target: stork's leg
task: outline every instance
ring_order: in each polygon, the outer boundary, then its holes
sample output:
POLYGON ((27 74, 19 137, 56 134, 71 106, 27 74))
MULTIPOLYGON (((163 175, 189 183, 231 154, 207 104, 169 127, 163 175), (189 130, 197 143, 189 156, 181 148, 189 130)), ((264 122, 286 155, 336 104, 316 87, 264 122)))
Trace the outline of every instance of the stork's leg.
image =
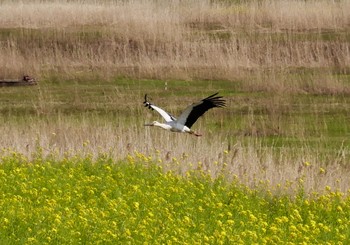
POLYGON ((196 133, 193 134, 198 137, 203 135, 196 133))
POLYGON ((192 131, 187 132, 190 134, 192 134, 198 137, 201 136, 202 136, 202 135, 195 132, 191 130, 192 131))

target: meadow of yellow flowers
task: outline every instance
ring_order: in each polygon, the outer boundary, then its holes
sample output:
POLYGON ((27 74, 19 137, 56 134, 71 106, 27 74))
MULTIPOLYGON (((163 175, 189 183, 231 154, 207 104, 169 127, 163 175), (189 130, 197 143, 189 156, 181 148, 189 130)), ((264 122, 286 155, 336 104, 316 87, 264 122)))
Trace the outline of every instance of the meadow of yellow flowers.
POLYGON ((223 177, 214 179, 200 170, 192 171, 183 176, 170 171, 166 172, 158 165, 145 160, 145 155, 129 156, 123 161, 118 161, 102 156, 97 159, 74 156, 60 160, 37 157, 30 160, 21 155, 14 153, 10 156, 2 157, 0 168, 0 244, 7 244, 230 244, 350 244, 350 199, 342 193, 329 189, 323 194, 316 194, 306 197, 301 190, 295 195, 273 195, 268 189, 257 191, 241 185, 237 181, 227 182, 223 177))

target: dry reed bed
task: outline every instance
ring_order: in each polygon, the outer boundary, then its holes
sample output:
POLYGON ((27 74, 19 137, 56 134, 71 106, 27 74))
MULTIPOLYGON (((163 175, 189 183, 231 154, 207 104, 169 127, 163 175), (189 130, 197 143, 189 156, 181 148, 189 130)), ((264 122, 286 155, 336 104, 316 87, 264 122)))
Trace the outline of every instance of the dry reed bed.
POLYGON ((329 160, 321 159, 317 152, 302 145, 297 149, 269 147, 262 146, 258 140, 247 145, 242 145, 243 139, 239 137, 232 143, 228 143, 225 133, 215 134, 203 131, 204 136, 200 138, 186 135, 165 132, 142 127, 136 123, 131 123, 129 127, 109 122, 72 121, 68 119, 61 118, 56 120, 48 121, 44 120, 19 126, 5 123, 0 125, 0 130, 5 137, 0 137, 0 144, 2 148, 1 156, 12 154, 12 152, 20 153, 29 158, 35 157, 40 153, 45 157, 52 156, 56 159, 72 156, 92 157, 107 156, 117 159, 124 159, 127 155, 132 156, 144 162, 153 161, 163 166, 165 172, 170 170, 183 175, 189 170, 204 171, 215 177, 223 175, 230 179, 235 179, 251 187, 258 188, 264 188, 268 186, 276 193, 293 193, 303 188, 308 193, 325 191, 328 187, 346 193, 350 188, 348 178, 350 169, 341 163, 347 162, 348 149, 340 149, 329 160))
MULTIPOLYGON (((176 78, 184 79, 197 78, 222 79, 234 79, 245 77, 252 71, 264 72, 267 70, 282 71, 298 67, 309 69, 321 69, 347 73, 350 64, 349 31, 350 16, 349 12, 350 6, 349 1, 340 1, 336 3, 329 1, 261 1, 227 5, 205 1, 168 1, 164 3, 153 1, 132 1, 97 4, 78 2, 15 3, 11 1, 0 5, 1 13, 7 13, 0 16, 1 40, 0 73, 4 76, 29 72, 41 75, 47 75, 54 71, 70 76, 75 76, 77 71, 98 73, 107 78, 118 74, 139 77, 176 78)), ((261 83, 267 84, 266 88, 271 87, 271 75, 261 83)), ((339 90, 348 90, 347 85, 341 83, 339 90)), ((330 83, 340 83, 336 79, 330 83)))
MULTIPOLYGON (((11 1, 2 1, 1 8, 4 12, 1 16, 2 27, 10 28, 14 27, 35 28, 45 28, 49 27, 58 28, 87 25, 95 25, 114 26, 122 24, 153 33, 160 31, 159 27, 170 27, 167 25, 179 25, 193 23, 214 23, 229 27, 238 27, 246 29, 259 29, 265 26, 274 30, 314 30, 348 28, 350 15, 348 11, 349 1, 330 1, 326 0, 312 1, 284 0, 242 1, 241 3, 223 4, 218 1, 206 1, 192 0, 184 2, 172 0, 161 2, 146 0, 111 2, 106 1, 100 3, 85 1, 16 1, 11 1)), ((174 35, 173 31, 164 29, 162 34, 174 35)), ((123 31, 133 33, 133 29, 123 31)))

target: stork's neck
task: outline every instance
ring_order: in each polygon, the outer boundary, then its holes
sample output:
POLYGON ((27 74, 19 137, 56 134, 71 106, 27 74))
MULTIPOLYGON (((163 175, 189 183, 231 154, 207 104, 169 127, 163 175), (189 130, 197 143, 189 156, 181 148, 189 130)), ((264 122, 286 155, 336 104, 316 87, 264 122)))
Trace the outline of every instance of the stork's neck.
POLYGON ((162 128, 166 130, 171 130, 171 126, 163 123, 160 123, 156 121, 154 122, 154 126, 156 126, 162 128))

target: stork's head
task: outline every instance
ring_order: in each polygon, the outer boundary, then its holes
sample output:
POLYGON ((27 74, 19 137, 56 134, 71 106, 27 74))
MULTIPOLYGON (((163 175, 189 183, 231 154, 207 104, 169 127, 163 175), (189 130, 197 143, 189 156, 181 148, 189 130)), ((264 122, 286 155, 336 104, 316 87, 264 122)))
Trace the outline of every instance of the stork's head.
POLYGON ((155 126, 160 123, 156 122, 158 121, 154 121, 150 123, 145 123, 144 126, 155 126))
POLYGON ((151 122, 153 123, 147 123, 143 125, 146 126, 156 126, 162 128, 166 130, 170 130, 171 132, 172 128, 170 125, 169 125, 165 123, 160 123, 156 121, 151 122))

